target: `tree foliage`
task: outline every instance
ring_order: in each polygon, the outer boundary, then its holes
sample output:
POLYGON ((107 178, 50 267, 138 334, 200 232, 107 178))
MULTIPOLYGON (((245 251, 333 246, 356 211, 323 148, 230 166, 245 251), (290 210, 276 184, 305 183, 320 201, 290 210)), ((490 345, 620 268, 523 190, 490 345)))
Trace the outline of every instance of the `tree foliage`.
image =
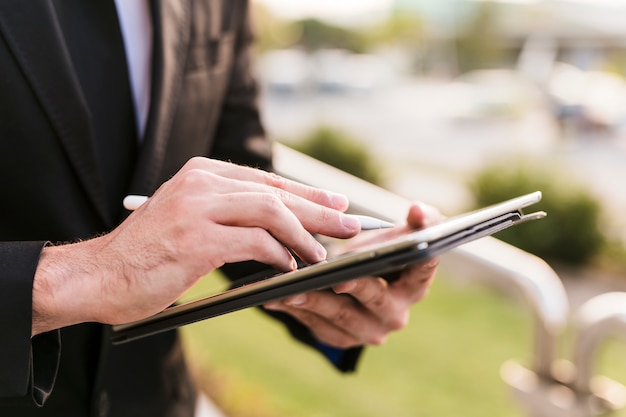
POLYGON ((585 188, 571 181, 562 173, 558 173, 533 164, 523 162, 494 165, 486 168, 478 174, 471 186, 477 206, 484 206, 538 190, 543 192, 542 202, 531 210, 540 209, 546 211, 548 216, 544 219, 508 229, 496 234, 499 238, 525 250, 546 259, 574 265, 585 265, 603 250, 606 240, 604 232, 602 207, 598 200, 585 188))
POLYGON ((382 185, 383 181, 382 173, 375 160, 364 146, 356 140, 343 132, 327 127, 320 127, 314 131, 302 141, 292 146, 296 149, 314 158, 374 184, 378 185, 382 185))

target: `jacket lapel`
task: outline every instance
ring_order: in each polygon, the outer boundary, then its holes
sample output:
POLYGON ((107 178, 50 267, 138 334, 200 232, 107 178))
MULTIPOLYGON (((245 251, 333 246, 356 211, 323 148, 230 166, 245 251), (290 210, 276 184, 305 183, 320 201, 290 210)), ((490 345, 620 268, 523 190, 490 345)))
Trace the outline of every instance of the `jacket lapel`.
POLYGON ((180 98, 179 94, 182 89, 184 67, 186 60, 190 35, 191 4, 189 0, 152 0, 152 6, 154 39, 153 44, 153 62, 151 102, 144 141, 140 154, 137 168, 131 189, 132 192, 150 194, 159 186, 160 176, 168 143, 171 137, 173 116, 180 98))
POLYGON ((46 1, 0 1, 0 28, 24 73, 53 125, 84 188, 101 217, 108 225, 111 220, 107 211, 102 182, 98 173, 93 135, 86 106, 67 51, 64 45, 62 34, 56 20, 52 5, 46 1))

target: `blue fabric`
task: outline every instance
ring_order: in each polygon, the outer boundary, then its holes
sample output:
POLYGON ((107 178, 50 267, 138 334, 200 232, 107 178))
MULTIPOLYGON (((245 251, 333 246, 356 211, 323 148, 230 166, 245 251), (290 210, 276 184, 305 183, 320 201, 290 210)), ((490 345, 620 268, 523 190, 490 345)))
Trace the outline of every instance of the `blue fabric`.
POLYGON ((343 358, 346 351, 343 349, 330 346, 320 342, 316 342, 316 346, 320 352, 324 354, 328 360, 336 366, 337 366, 341 363, 343 358))

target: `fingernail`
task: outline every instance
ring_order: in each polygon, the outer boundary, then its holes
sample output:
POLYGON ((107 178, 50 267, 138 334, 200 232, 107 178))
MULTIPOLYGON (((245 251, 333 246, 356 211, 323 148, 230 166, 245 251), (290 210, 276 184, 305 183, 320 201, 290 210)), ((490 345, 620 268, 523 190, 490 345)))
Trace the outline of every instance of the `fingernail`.
POLYGON ((290 266, 290 270, 292 271, 297 269, 298 267, 297 262, 296 260, 292 258, 291 261, 290 266))
POLYGON ((320 261, 325 260, 327 256, 327 251, 324 246, 320 243, 318 241, 317 246, 317 250, 316 250, 318 257, 320 261))
POLYGON ((352 231, 355 230, 360 230, 361 226, 359 220, 356 218, 352 216, 346 215, 342 215, 341 221, 343 226, 348 229, 352 231))
POLYGON ((428 270, 433 269, 437 267, 439 263, 439 259, 436 257, 425 261, 421 264, 423 270, 424 269, 428 270))
POLYGON ((289 298, 285 301, 288 305, 297 307, 302 305, 306 302, 307 298, 306 294, 301 294, 293 297, 289 298))

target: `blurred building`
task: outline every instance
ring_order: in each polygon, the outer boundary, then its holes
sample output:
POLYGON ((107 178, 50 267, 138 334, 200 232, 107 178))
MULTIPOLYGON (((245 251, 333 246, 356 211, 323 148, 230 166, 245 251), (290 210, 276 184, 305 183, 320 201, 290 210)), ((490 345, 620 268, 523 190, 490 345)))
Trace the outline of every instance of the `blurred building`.
MULTIPOLYGON (((439 0, 396 0, 395 6, 396 12, 411 12, 419 14, 425 23, 422 57, 430 63, 421 68, 437 68, 436 74, 459 75, 465 72, 493 68, 507 68, 533 81, 544 90, 551 101, 558 119, 568 123, 573 120, 577 126, 587 129, 611 129, 626 126, 626 2, 617 0, 439 0)), ((424 75, 432 75, 433 71, 426 71, 424 75)))
POLYGON ((399 11, 410 11, 420 14, 428 24, 428 35, 434 38, 451 38, 463 33, 480 11, 489 8, 492 18, 489 23, 491 32, 498 35, 492 40, 499 44, 501 48, 516 51, 525 47, 552 49, 555 59, 567 62, 585 70, 594 69, 606 56, 616 50, 626 51, 626 2, 601 0, 594 1, 572 0, 502 1, 470 0, 396 0, 395 9, 399 11))

